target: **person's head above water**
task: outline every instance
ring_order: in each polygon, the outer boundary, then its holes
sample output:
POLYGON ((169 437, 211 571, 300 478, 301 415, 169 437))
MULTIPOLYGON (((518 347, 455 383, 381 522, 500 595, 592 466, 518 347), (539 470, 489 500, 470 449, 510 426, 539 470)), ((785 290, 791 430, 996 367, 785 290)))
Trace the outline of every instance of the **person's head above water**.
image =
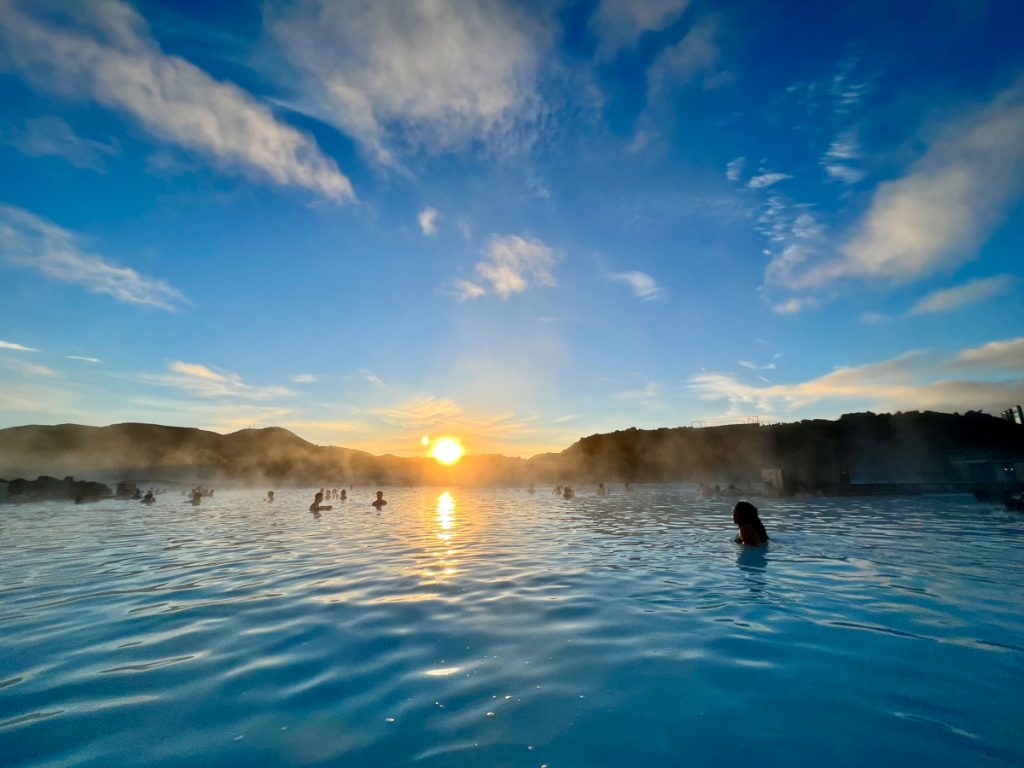
POLYGON ((377 498, 379 499, 383 498, 383 491, 377 491, 376 494, 377 498))
POLYGON ((759 516, 757 507, 746 501, 738 501, 733 509, 733 521, 739 530, 737 539, 745 544, 762 544, 768 541, 769 537, 759 516))

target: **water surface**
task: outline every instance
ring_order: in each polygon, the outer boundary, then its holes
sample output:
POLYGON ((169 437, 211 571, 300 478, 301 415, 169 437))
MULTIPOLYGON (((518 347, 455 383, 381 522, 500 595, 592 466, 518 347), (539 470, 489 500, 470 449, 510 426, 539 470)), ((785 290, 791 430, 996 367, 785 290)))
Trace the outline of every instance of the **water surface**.
POLYGON ((54 503, 0 506, 0 752, 4 766, 538 766, 823 765, 1019 765, 1024 763, 1024 517, 956 497, 766 501, 759 506, 773 540, 764 550, 733 545, 728 502, 699 500, 689 487, 660 486, 599 498, 587 492, 570 501, 520 490, 396 489, 380 515, 369 507, 373 489, 360 489, 317 519, 306 510, 313 493, 281 490, 273 506, 262 503, 262 491, 222 491, 196 509, 168 493, 154 507, 115 501, 79 506, 54 503))

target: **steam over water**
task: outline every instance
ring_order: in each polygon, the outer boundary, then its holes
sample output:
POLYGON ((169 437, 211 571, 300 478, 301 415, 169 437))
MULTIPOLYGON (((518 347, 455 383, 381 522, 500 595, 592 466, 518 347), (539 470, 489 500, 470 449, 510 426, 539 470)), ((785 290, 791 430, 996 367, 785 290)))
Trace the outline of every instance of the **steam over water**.
POLYGON ((217 765, 450 766, 911 765, 1020 765, 1024 760, 1024 516, 953 498, 777 501, 760 504, 772 541, 766 551, 733 545, 729 502, 701 500, 681 485, 560 500, 547 491, 395 489, 383 514, 371 510, 372 489, 360 489, 317 519, 307 511, 313 493, 280 491, 274 505, 262 504, 262 492, 219 492, 196 509, 168 493, 154 507, 111 501, 88 505, 42 504, 0 507, 0 762, 7 766, 217 765))

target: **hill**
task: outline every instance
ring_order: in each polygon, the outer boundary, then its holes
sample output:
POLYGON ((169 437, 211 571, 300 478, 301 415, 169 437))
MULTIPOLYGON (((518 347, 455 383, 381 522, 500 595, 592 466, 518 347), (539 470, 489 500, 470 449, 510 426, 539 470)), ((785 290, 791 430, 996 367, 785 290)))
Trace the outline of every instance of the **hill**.
POLYGON ((766 426, 742 425, 702 428, 631 429, 584 437, 563 451, 524 459, 493 455, 466 456, 455 467, 444 467, 429 459, 374 455, 349 448, 315 445, 282 428, 247 429, 224 435, 199 429, 132 423, 93 427, 70 424, 0 429, 0 477, 73 476, 107 480, 157 479, 213 483, 340 485, 349 483, 519 485, 527 483, 703 480, 734 481, 758 479, 763 468, 780 468, 789 485, 832 486, 850 482, 941 482, 966 479, 963 458, 1024 457, 1024 427, 981 413, 954 414, 909 412, 896 414, 850 413, 837 420, 816 420, 766 426))

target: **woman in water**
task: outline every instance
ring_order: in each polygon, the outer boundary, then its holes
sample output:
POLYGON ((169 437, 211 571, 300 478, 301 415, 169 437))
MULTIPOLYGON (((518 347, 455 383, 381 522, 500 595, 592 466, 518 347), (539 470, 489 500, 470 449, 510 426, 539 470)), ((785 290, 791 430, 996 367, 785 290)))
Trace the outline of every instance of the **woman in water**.
POLYGON ((746 545, 759 546, 767 543, 769 537, 764 526, 759 517, 757 507, 747 501, 738 501, 733 509, 733 520, 738 529, 735 541, 746 545))

